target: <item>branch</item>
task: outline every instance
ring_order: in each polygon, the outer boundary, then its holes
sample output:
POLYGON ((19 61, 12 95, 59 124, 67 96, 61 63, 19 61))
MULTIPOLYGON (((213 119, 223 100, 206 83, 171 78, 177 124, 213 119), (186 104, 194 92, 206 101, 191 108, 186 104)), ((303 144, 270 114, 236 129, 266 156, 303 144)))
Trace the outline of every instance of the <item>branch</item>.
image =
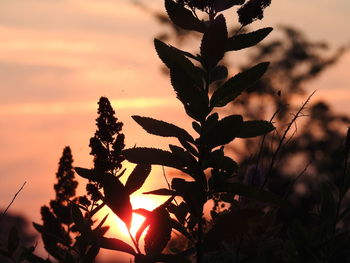
POLYGON ((4 211, 2 215, 2 217, 5 216, 6 213, 15 200, 17 196, 23 189, 26 183, 26 180, 21 187, 15 194, 12 200, 4 211))
POLYGON ((277 148, 272 157, 270 165, 264 181, 261 187, 262 188, 265 186, 271 173, 275 163, 275 161, 280 150, 281 150, 283 143, 286 138, 287 134, 291 128, 293 124, 296 120, 298 118, 302 115, 302 111, 308 103, 313 95, 314 95, 316 91, 315 91, 311 93, 311 94, 300 108, 288 125, 279 143, 277 148))

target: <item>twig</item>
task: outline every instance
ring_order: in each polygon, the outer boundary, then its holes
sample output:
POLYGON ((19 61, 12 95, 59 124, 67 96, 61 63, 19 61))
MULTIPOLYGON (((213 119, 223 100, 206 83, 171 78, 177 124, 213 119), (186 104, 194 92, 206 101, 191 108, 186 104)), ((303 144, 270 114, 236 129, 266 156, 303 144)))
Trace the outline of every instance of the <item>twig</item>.
POLYGON ((283 199, 287 199, 288 196, 291 191, 292 188, 295 184, 305 173, 311 164, 312 162, 310 161, 299 174, 295 179, 291 181, 287 188, 286 192, 283 199))
POLYGON ((293 124, 300 115, 310 100, 313 95, 315 94, 316 90, 315 91, 311 93, 311 94, 300 108, 288 125, 279 143, 277 148, 272 157, 268 171, 265 177, 264 183, 262 184, 261 188, 263 188, 266 184, 274 166, 276 158, 282 146, 284 141, 286 138, 287 134, 292 126, 293 124))
POLYGON ((2 215, 3 216, 5 215, 8 210, 15 200, 17 196, 23 189, 26 183, 26 180, 21 187, 15 194, 12 200, 4 211, 2 215))
MULTIPOLYGON (((264 134, 264 135, 261 142, 260 147, 260 148, 257 159, 254 173, 254 178, 256 178, 258 169, 260 163, 261 155, 262 157, 263 147, 265 142, 266 136, 268 134, 264 134)), ((271 118, 269 122, 272 123, 272 122, 274 118, 280 110, 280 108, 278 108, 274 113, 271 118)))

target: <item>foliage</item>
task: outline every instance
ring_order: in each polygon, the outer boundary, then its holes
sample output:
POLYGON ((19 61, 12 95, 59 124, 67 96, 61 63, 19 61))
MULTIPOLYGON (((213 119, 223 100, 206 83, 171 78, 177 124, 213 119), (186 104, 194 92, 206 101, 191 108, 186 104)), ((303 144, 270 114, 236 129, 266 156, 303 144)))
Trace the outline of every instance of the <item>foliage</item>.
MULTIPOLYGON (((229 105, 258 83, 268 69, 269 62, 260 62, 227 79, 228 69, 222 62, 226 52, 236 51, 256 45, 271 32, 272 28, 264 28, 257 31, 231 34, 227 31, 226 18, 221 12, 235 6, 239 6, 237 13, 241 29, 257 19, 262 19, 264 9, 272 2, 267 0, 229 1, 182 1, 165 0, 166 11, 171 21, 184 29, 198 32, 201 36, 199 54, 192 54, 155 39, 154 43, 157 54, 169 71, 171 83, 175 93, 192 122, 194 132, 190 132, 174 124, 148 117, 133 116, 134 120, 150 134, 178 139, 178 145, 169 144, 169 150, 141 147, 124 149, 124 136, 121 132, 123 124, 118 121, 108 99, 101 96, 99 103, 96 134, 89 140, 94 164, 93 169, 75 167, 75 173, 88 180, 86 188, 87 195, 76 197, 77 183, 74 178, 73 161, 69 147, 65 148, 60 162, 55 186, 56 198, 41 208, 43 225, 34 223, 34 227, 41 235, 47 252, 58 262, 93 262, 101 248, 123 252, 132 255, 137 263, 166 262, 344 262, 349 259, 349 231, 341 225, 350 210, 342 206, 350 185, 348 163, 350 132, 346 141, 343 173, 337 184, 327 181, 322 184, 320 201, 311 209, 302 209, 293 205, 287 197, 270 190, 267 180, 271 174, 275 159, 290 128, 304 108, 307 102, 303 105, 287 128, 272 159, 270 167, 262 183, 243 182, 239 164, 229 156, 225 150, 236 138, 248 139, 267 135, 275 130, 272 120, 248 119, 241 115, 234 114, 222 115, 220 109, 229 105), (150 174, 152 165, 161 165, 181 171, 185 175, 173 178, 168 189, 164 188, 144 193, 169 196, 166 202, 151 211, 144 209, 133 210, 129 195, 140 189, 150 174), (124 223, 128 230, 133 246, 120 239, 105 236, 109 226, 103 226, 108 215, 98 222, 93 217, 103 206, 108 206, 124 223), (173 229, 188 240, 185 247, 175 252, 168 247, 173 229), (133 212, 144 216, 145 220, 134 238, 130 233, 131 221, 133 212), (137 165, 123 184, 120 179, 125 173, 121 166, 124 159, 137 165), (211 220, 204 216, 204 205, 211 200, 216 206, 211 212, 211 220), (216 209, 219 202, 231 204, 227 209, 216 209), (148 227, 144 240, 144 248, 140 248, 139 241, 148 227), (199 19, 197 12, 205 13, 204 20, 199 19)), ((9 235, 7 250, 2 253, 12 255, 18 246, 18 236, 15 229, 9 235)), ((22 258, 30 262, 52 262, 33 255, 33 247, 22 252, 22 258)))

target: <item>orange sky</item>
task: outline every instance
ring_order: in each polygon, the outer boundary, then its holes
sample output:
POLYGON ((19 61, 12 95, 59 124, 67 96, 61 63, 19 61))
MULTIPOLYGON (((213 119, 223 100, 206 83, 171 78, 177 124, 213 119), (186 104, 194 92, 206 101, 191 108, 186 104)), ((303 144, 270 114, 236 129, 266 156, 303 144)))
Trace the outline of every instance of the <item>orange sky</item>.
MULTIPOLYGON (((186 128, 191 127, 179 103, 175 98, 169 83, 159 72, 160 63, 153 49, 152 38, 161 30, 153 18, 125 0, 1 0, 0 8, 0 175, 2 182, 0 186, 0 206, 5 207, 23 182, 27 180, 27 184, 10 211, 19 212, 35 221, 40 220, 39 207, 54 197, 53 184, 58 160, 64 146, 71 145, 76 165, 88 167, 92 164, 88 146, 89 138, 94 134, 97 103, 99 96, 106 96, 110 98, 120 120, 125 122, 126 146, 149 146, 155 143, 165 148, 169 140, 148 135, 132 121, 130 116, 135 114, 154 117, 176 123, 186 128)), ((350 43, 349 24, 350 4, 349 0, 274 0, 271 7, 267 9, 264 22, 255 22, 253 28, 281 24, 293 25, 304 30, 312 40, 326 40, 334 47, 350 43)), ((319 89, 314 99, 328 99, 337 110, 350 112, 350 79, 348 75, 350 66, 350 51, 343 56, 338 64, 323 74, 321 78, 310 84, 310 89, 319 89)), ((146 3, 156 10, 162 10, 162 0, 147 0, 146 3)), ((147 183, 145 190, 154 189, 156 183, 147 183)), ((161 176, 156 171, 151 177, 161 176)), ((156 182, 163 183, 162 179, 156 182)))

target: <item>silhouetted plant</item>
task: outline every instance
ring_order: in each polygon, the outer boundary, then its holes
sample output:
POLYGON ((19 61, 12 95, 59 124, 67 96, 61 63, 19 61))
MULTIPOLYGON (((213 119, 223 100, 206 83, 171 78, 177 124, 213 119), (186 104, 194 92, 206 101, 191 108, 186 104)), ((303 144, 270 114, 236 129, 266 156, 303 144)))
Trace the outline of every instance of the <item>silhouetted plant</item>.
MULTIPOLYGON (((178 138, 179 145, 169 145, 169 150, 141 147, 124 149, 124 136, 121 132, 122 123, 118 121, 108 99, 101 96, 99 103, 96 134, 90 140, 91 153, 94 157, 94 165, 92 169, 76 167, 75 171, 84 178, 88 179, 87 196, 75 197, 76 184, 72 169, 72 158, 69 148, 65 148, 57 176, 58 182, 55 186, 56 199, 41 209, 43 225, 33 224, 41 234, 47 251, 59 262, 93 262, 101 248, 125 252, 133 256, 137 263, 168 262, 344 262, 349 258, 349 232, 338 224, 350 210, 341 206, 350 186, 350 175, 348 163, 350 133, 347 138, 345 148, 344 172, 339 184, 335 185, 324 183, 321 190, 322 198, 317 210, 298 211, 285 198, 264 188, 264 184, 242 183, 238 164, 225 153, 225 146, 237 138, 247 139, 267 134, 275 129, 271 121, 257 120, 245 120, 238 114, 219 116, 218 110, 236 99, 264 75, 268 67, 269 62, 261 62, 226 80, 229 71, 221 62, 226 52, 235 51, 256 45, 270 33, 273 28, 265 28, 248 33, 229 35, 224 15, 220 12, 239 5, 238 14, 241 29, 255 20, 263 18, 263 11, 271 2, 264 0, 234 1, 230 0, 214 1, 181 1, 165 0, 165 6, 171 22, 186 30, 192 30, 202 34, 199 55, 186 52, 155 39, 154 44, 159 57, 169 70, 171 83, 188 116, 193 119, 192 124, 195 136, 184 129, 168 122, 141 116, 133 116, 134 120, 149 133, 157 136, 178 138), (141 188, 151 171, 151 165, 159 165, 177 169, 186 175, 181 178, 173 178, 169 188, 163 188, 144 193, 169 196, 168 200, 152 211, 144 209, 133 210, 130 201, 130 195, 141 188), (107 215, 95 226, 94 216, 105 204, 125 223, 134 247, 119 239, 104 236, 109 227, 104 226, 107 215), (232 207, 219 213, 213 213, 210 226, 204 216, 204 206, 207 201, 220 199, 229 202, 232 207), (181 252, 164 254, 174 229, 188 239, 188 244, 181 252), (134 237, 130 234, 132 212, 146 217, 144 222, 134 237), (124 184, 118 179, 126 172, 121 167, 124 159, 137 164, 124 184), (143 249, 139 247, 139 241, 148 226, 143 249), (203 21, 198 18, 197 13, 202 11, 207 15, 203 21), (211 89, 218 81, 223 81, 216 90, 211 89), (181 204, 173 200, 178 197, 182 199, 181 204)), ((29 262, 51 262, 42 259, 27 251, 26 258, 29 262)))

